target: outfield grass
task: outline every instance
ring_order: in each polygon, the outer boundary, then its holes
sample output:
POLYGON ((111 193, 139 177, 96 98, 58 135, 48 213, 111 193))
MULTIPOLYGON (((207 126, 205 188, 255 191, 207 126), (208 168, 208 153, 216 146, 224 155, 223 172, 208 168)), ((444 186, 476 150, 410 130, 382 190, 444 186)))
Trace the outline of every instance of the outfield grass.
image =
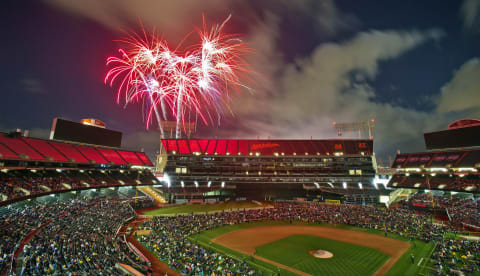
MULTIPOLYGON (((229 255, 240 260, 246 258, 248 261, 250 257, 238 252, 212 242, 210 241, 219 236, 229 232, 247 228, 277 225, 289 225, 290 221, 262 221, 262 222, 238 224, 225 226, 205 231, 199 234, 190 236, 189 239, 196 241, 207 247, 229 255)), ((419 275, 422 271, 423 265, 430 255, 433 248, 433 243, 427 243, 419 241, 415 241, 416 247, 411 246, 407 251, 395 264, 386 275, 394 276, 395 275, 403 275, 407 276, 412 275, 419 275), (414 253, 415 259, 415 264, 411 265, 410 254, 414 253), (425 258, 420 266, 417 265, 421 258, 425 258)), ((359 228, 347 225, 339 225, 298 222, 294 222, 295 225, 305 225, 337 228, 357 231, 380 235, 384 236, 384 232, 380 230, 359 228)), ((264 274, 269 275, 276 271, 276 267, 270 264, 262 262, 259 260, 254 260, 253 262, 264 274)), ((388 237, 408 242, 410 240, 405 237, 397 235, 389 234, 388 237)), ((281 275, 297 275, 289 271, 281 269, 281 275)))
POLYGON ((257 255, 313 275, 343 275, 347 276, 366 275, 371 275, 381 267, 390 257, 376 249, 371 248, 319 237, 308 235, 293 235, 288 237, 266 244, 256 248, 257 255), (319 259, 310 255, 309 251, 319 249, 330 251, 335 256, 328 259, 319 259))
POLYGON ((263 207, 249 201, 244 202, 230 202, 214 204, 184 205, 179 205, 167 207, 160 208, 143 212, 146 215, 156 216, 157 215, 169 215, 191 213, 202 213, 216 211, 236 209, 263 207))

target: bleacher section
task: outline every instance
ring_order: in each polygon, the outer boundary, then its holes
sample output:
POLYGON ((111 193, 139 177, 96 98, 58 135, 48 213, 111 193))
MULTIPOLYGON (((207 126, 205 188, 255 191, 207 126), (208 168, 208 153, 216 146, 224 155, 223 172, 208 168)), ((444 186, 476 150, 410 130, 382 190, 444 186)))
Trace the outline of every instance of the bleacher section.
POLYGON ((45 158, 35 150, 20 139, 18 138, 11 138, 4 135, 0 135, 0 143, 4 146, 8 148, 12 151, 16 153, 20 158, 34 160, 45 160, 45 158))
POLYGON ((13 159, 19 159, 20 157, 15 153, 5 146, 1 144, 0 145, 0 158, 13 159))
POLYGON ((87 159, 96 163, 97 164, 108 164, 108 162, 105 158, 101 156, 99 152, 94 149, 96 148, 84 146, 74 146, 78 151, 84 155, 87 159))
POLYGON ((143 166, 144 164, 134 152, 123 151, 119 151, 119 150, 117 151, 120 155, 126 162, 131 164, 134 165, 139 165, 143 166))
POLYGON ((420 167, 425 168, 458 167, 458 168, 465 167, 476 167, 480 166, 480 149, 473 149, 471 150, 466 150, 444 151, 432 152, 414 153, 398 154, 392 166, 394 168, 416 168, 420 167))
POLYGON ((88 163, 123 166, 127 165, 148 166, 154 166, 144 152, 136 152, 107 148, 73 144, 54 141, 16 136, 17 137, 8 137, 6 134, 0 133, 0 161, 7 160, 49 162, 89 164, 88 163))
POLYGON ((434 176, 428 175, 429 176, 418 174, 396 174, 390 181, 388 185, 394 188, 408 188, 423 189, 455 191, 472 192, 479 190, 480 186, 480 179, 476 176, 471 175, 467 177, 453 174, 435 174, 434 176))
POLYGON ((83 145, 32 138, 22 137, 17 133, 10 135, 0 133, 0 206, 37 196, 61 192, 96 188, 147 185, 158 184, 158 181, 149 169, 153 164, 144 153, 108 148, 83 145))
POLYGON ((135 153, 140 159, 144 164, 146 166, 153 166, 153 164, 150 160, 146 155, 145 153, 141 152, 135 152, 135 153))
POLYGON ((398 172, 390 180, 388 186, 395 188, 405 188, 426 189, 452 191, 467 192, 477 192, 480 188, 480 176, 479 172, 480 166, 480 149, 460 149, 458 150, 453 150, 430 152, 398 154, 392 166, 398 172))
POLYGON ((64 155, 54 148, 46 141, 38 139, 24 138, 22 138, 22 140, 34 148, 41 154, 47 158, 53 161, 67 162, 68 160, 64 155))
POLYGON ((158 181, 152 173, 148 170, 100 170, 96 169, 86 170, 71 169, 67 170, 53 169, 4 169, 0 171, 0 195, 7 196, 2 203, 0 199, 0 205, 4 205, 17 200, 22 200, 30 197, 65 191, 78 190, 94 188, 146 185, 158 184, 158 181))
POLYGON ((98 150, 103 156, 108 161, 115 164, 125 165, 126 163, 120 156, 116 151, 109 149, 99 148, 98 150))
POLYGON ((62 143, 50 142, 57 150, 63 154, 70 160, 73 162, 80 163, 88 163, 88 160, 70 144, 62 143))

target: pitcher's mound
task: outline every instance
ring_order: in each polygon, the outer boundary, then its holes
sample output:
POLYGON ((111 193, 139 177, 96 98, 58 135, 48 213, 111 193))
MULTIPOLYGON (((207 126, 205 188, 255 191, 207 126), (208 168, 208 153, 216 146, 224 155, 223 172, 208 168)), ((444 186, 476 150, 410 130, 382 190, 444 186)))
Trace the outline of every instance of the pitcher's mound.
POLYGON ((326 259, 328 258, 332 258, 333 256, 333 254, 331 252, 323 250, 312 250, 308 253, 316 258, 326 259))

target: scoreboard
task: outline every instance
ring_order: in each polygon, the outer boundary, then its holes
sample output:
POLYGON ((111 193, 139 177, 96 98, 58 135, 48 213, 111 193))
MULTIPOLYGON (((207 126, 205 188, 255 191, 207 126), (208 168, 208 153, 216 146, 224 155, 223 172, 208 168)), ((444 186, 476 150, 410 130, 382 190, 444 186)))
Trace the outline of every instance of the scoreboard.
POLYGON ((50 135, 50 139, 82 143, 112 147, 121 148, 122 132, 107 129, 99 126, 89 125, 58 118, 54 118, 50 135))
POLYGON ((427 133, 424 134, 424 138, 427 150, 434 150, 454 148, 461 148, 476 147, 480 146, 480 126, 473 126, 469 127, 466 127, 439 131, 427 133))

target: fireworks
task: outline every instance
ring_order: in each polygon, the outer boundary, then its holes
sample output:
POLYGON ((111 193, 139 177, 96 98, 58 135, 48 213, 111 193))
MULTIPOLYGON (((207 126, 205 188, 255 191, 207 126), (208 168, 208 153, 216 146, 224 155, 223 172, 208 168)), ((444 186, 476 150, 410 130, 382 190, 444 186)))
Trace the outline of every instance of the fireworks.
POLYGON ((201 119, 206 125, 215 121, 219 122, 225 110, 230 110, 230 91, 245 87, 243 83, 244 79, 249 73, 248 66, 244 59, 244 55, 249 51, 244 42, 236 35, 222 33, 223 27, 230 17, 220 25, 215 25, 209 30, 203 24, 203 29, 196 29, 200 40, 199 44, 181 51, 177 49, 170 49, 167 42, 153 33, 148 35, 144 29, 143 35, 133 33, 123 40, 127 49, 119 49, 120 57, 112 56, 107 58, 107 66, 113 66, 106 74, 105 82, 111 86, 118 84, 117 97, 117 103, 124 102, 125 106, 130 103, 142 101, 144 105, 146 128, 152 123, 152 115, 156 118, 163 138, 164 132, 160 121, 176 118, 176 137, 180 136, 180 128, 186 117, 194 116, 201 119))

